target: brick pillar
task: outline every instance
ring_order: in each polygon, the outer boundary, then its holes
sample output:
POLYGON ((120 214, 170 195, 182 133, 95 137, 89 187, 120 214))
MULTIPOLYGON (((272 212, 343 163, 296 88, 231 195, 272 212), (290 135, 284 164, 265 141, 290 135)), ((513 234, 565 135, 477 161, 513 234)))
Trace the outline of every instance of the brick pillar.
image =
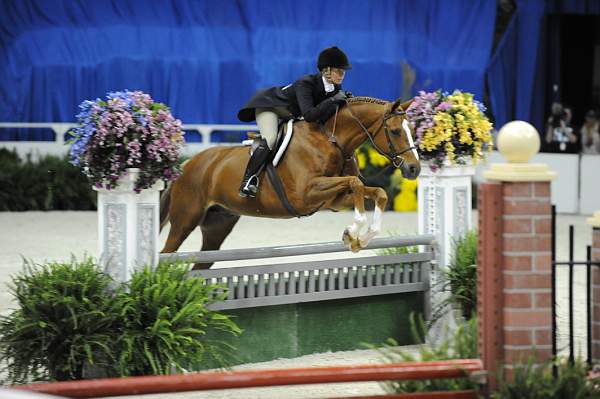
POLYGON ((552 355, 551 260, 551 215, 550 182, 503 182, 503 276, 504 358, 505 368, 511 369, 514 362, 527 362, 530 355, 540 362, 551 359, 552 355))
POLYGON ((490 379, 490 388, 494 388, 498 366, 510 379, 515 363, 526 363, 532 356, 538 363, 552 358, 551 257, 551 217, 550 182, 556 174, 548 170, 547 165, 527 163, 539 149, 540 142, 539 135, 533 126, 524 121, 513 121, 501 128, 497 140, 498 150, 509 162, 502 164, 492 164, 491 168, 483 173, 484 178, 494 183, 480 183, 479 231, 480 241, 478 251, 478 314, 480 321, 479 350, 490 379))
MULTIPOLYGON (((594 363, 600 362, 600 266, 593 266, 592 269, 592 347, 592 359, 594 363)), ((593 261, 600 262, 600 212, 596 212, 595 216, 587 221, 592 227, 592 252, 591 257, 593 261)))
POLYGON ((552 355, 551 262, 551 207, 549 182, 503 182, 481 184, 479 191, 479 229, 480 233, 478 282, 479 296, 478 310, 480 330, 479 349, 486 368, 493 375, 497 366, 503 365, 505 370, 511 370, 516 362, 527 362, 530 355, 540 362, 550 359, 552 355))

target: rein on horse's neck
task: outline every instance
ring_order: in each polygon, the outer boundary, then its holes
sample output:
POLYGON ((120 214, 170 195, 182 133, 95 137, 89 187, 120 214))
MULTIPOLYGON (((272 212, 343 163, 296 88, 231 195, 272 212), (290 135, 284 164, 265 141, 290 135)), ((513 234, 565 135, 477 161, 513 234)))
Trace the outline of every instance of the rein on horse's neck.
POLYGON ((333 117, 326 123, 326 130, 332 133, 338 146, 342 152, 344 158, 351 158, 354 154, 356 149, 367 140, 367 136, 358 123, 352 117, 346 108, 352 106, 352 111, 368 130, 372 132, 373 125, 378 121, 382 119, 385 108, 385 104, 362 102, 353 102, 348 104, 340 110, 337 116, 337 122, 334 122, 335 117, 333 117), (335 131, 332 131, 335 123, 335 131))

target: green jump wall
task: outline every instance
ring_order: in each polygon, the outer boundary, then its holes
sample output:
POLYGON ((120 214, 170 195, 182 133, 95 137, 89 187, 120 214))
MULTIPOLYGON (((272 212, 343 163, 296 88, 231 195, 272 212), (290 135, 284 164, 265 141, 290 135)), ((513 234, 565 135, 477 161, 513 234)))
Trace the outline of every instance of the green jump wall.
MULTIPOLYGON (((214 333, 209 334, 207 338, 220 340, 229 344, 236 348, 235 359, 231 359, 231 365, 267 361, 279 358, 291 358, 316 353, 365 349, 364 343, 378 345, 392 337, 402 345, 414 344, 410 332, 409 316, 411 312, 422 313, 424 304, 424 297, 422 292, 405 293, 283 305, 258 307, 221 311, 234 317, 234 321, 244 330, 239 337, 214 333)), ((205 364, 201 368, 205 369, 211 366, 205 364)))

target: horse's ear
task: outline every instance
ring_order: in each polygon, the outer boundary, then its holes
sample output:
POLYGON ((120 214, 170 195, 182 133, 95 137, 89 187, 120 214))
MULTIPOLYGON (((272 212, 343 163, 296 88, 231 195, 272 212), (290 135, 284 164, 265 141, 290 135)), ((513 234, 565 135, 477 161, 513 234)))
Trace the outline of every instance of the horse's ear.
MULTIPOLYGON (((402 100, 398 99, 395 104, 398 103, 397 107, 404 111, 406 111, 413 101, 415 99, 411 99, 405 102, 401 103, 399 102, 402 100)), ((396 105, 395 107, 392 109, 396 109, 396 105)))
POLYGON ((401 111, 406 111, 406 110, 410 105, 412 103, 413 99, 411 99, 403 103, 401 99, 397 99, 391 106, 389 111, 392 112, 393 112, 398 109, 403 110, 401 111))

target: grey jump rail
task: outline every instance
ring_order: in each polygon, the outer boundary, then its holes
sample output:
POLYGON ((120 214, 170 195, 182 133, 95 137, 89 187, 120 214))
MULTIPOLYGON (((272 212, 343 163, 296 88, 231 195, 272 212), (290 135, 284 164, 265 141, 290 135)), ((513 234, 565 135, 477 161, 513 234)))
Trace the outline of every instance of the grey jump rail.
MULTIPOLYGON (((161 254, 159 260, 170 262, 180 261, 205 263, 223 261, 270 258, 292 256, 341 252, 347 252, 348 248, 339 241, 331 242, 265 247, 241 249, 205 251, 169 253, 161 254)), ((414 236, 397 236, 373 239, 369 244, 366 249, 379 249, 420 245, 435 245, 435 238, 433 235, 418 235, 414 236)))
MULTIPOLYGON (((367 249, 378 249, 404 247, 422 245, 426 248, 423 252, 382 255, 363 257, 339 258, 276 264, 266 263, 262 265, 212 269, 192 272, 192 275, 203 277, 206 284, 218 284, 227 289, 227 299, 212 304, 211 308, 215 310, 235 309, 380 295, 414 292, 424 292, 425 316, 429 316, 429 276, 431 265, 435 263, 434 235, 420 235, 380 238, 372 241, 367 249)), ((342 252, 348 251, 344 245, 338 242, 272 247, 170 254, 161 254, 161 260, 179 260, 193 262, 210 262, 342 252)))

